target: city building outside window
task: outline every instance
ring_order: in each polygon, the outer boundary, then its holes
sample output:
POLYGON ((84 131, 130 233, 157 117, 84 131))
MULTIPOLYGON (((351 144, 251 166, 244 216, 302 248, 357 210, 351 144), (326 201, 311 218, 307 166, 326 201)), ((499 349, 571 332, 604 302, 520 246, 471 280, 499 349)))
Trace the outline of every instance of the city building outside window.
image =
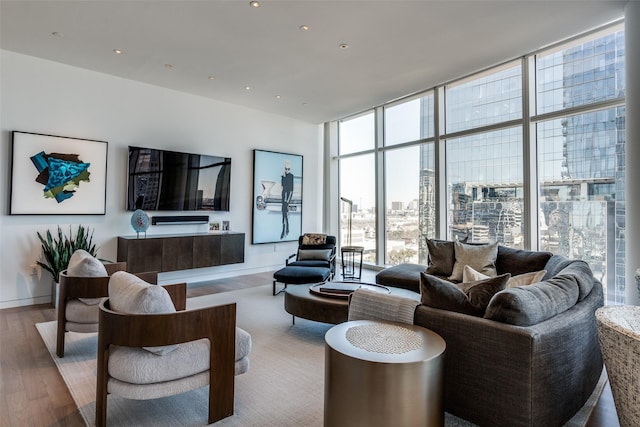
MULTIPOLYGON (((427 263, 426 238, 436 237, 471 242, 496 241, 511 247, 537 249, 585 260, 605 286, 608 302, 624 303, 625 271, 624 230, 625 140, 624 33, 620 23, 504 64, 339 122, 339 141, 340 195, 354 200, 354 236, 357 230, 368 253, 367 262, 387 265, 405 262, 427 263), (377 250, 376 219, 384 215, 384 251, 377 250), (524 104, 530 105, 530 116, 523 116, 524 104), (527 223, 538 223, 537 230, 526 229, 527 223), (524 188, 538 188, 537 193, 526 192, 524 188), (525 222, 525 212, 534 221, 525 222)), ((345 227, 346 219, 341 209, 341 230, 345 227)))

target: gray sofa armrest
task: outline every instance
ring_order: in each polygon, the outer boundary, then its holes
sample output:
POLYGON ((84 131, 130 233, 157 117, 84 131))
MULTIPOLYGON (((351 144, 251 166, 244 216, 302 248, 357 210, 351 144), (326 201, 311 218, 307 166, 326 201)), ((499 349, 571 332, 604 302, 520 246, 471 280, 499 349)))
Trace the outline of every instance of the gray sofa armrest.
POLYGON ((415 309, 421 301, 394 295, 363 289, 358 289, 350 295, 349 303, 348 320, 374 320, 398 322, 402 323, 413 324, 415 309))
POLYGON ((515 326, 477 317, 420 306, 416 310, 414 323, 428 328, 441 335, 447 344, 444 378, 444 410, 480 425, 545 426, 561 425, 570 419, 585 403, 599 379, 602 369, 602 361, 595 322, 595 310, 603 304, 603 290, 597 285, 588 297, 569 310, 543 322, 529 327, 515 326))

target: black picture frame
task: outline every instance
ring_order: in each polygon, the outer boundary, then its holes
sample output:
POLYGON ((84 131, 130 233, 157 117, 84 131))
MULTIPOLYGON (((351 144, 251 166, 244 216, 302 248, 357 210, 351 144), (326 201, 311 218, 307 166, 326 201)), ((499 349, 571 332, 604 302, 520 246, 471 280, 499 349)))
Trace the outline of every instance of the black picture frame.
POLYGON ((106 211, 106 195, 108 142, 101 141, 18 131, 12 131, 10 215, 104 215, 106 211))

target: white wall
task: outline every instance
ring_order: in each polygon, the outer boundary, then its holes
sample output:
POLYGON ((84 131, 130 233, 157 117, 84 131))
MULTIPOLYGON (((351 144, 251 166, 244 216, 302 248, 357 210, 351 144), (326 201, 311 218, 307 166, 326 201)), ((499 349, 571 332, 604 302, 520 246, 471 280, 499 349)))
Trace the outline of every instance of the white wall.
MULTIPOLYGON (((2 191, 0 225, 0 308, 50 302, 50 279, 48 273, 32 268, 41 255, 36 232, 81 224, 95 228, 94 241, 98 244, 100 258, 116 260, 116 236, 134 234, 129 222, 131 213, 125 210, 127 146, 134 145, 232 157, 231 212, 211 213, 210 219, 229 220, 233 231, 246 232, 245 263, 179 272, 163 273, 159 280, 164 283, 181 280, 193 283, 204 280, 271 270, 282 266, 287 255, 295 251, 295 242, 251 246, 252 179, 252 150, 258 148, 304 155, 304 199, 303 231, 322 231, 322 130, 321 126, 90 71, 7 51, 0 51, 0 187, 2 191), (9 215, 11 130, 108 141, 107 215, 9 215)), ((207 225, 151 226, 147 235, 208 231, 207 225)))

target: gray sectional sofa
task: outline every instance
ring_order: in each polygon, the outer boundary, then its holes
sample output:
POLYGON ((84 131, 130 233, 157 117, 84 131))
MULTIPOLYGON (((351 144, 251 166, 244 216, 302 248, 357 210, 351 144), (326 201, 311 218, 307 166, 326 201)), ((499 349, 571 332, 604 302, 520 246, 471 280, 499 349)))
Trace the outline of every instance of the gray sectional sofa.
POLYGON ((576 414, 592 393, 602 373, 603 363, 596 329, 595 310, 603 305, 603 288, 586 263, 550 253, 513 249, 496 245, 495 274, 511 277, 535 271, 547 270, 541 282, 505 289, 503 283, 496 294, 484 295, 486 307, 472 313, 464 308, 449 305, 445 307, 433 293, 450 285, 437 282, 445 278, 442 271, 443 252, 445 270, 458 260, 451 253, 453 242, 430 241, 430 261, 428 266, 404 264, 381 271, 375 279, 378 283, 422 292, 422 302, 415 310, 414 323, 435 331, 445 339, 447 346, 444 371, 444 410, 481 426, 537 426, 544 427, 561 426, 576 414))

